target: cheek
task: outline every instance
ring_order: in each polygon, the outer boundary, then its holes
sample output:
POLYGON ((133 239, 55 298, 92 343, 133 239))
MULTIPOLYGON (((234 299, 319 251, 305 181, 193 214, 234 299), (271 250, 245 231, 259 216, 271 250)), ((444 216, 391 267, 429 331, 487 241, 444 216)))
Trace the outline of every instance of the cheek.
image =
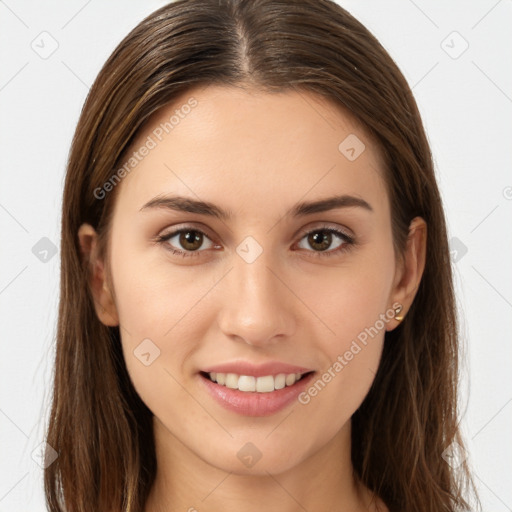
POLYGON ((113 276, 117 300, 116 305, 121 323, 136 341, 141 337, 153 337, 160 339, 167 337, 184 323, 190 324, 190 318, 194 316, 194 308, 211 285, 209 281, 202 280, 196 267, 176 266, 165 258, 160 251, 128 247, 123 251, 117 251, 130 256, 115 260, 116 252, 112 250, 113 268, 113 276))
POLYGON ((331 359, 342 351, 348 350, 352 340, 359 338, 364 341, 364 333, 376 325, 383 336, 389 317, 382 325, 382 315, 390 314, 389 307, 395 268, 393 251, 391 246, 382 245, 382 249, 378 252, 373 253, 369 251, 363 254, 354 256, 350 263, 343 267, 332 269, 321 278, 316 279, 317 286, 308 288, 307 300, 324 324, 323 335, 317 338, 324 349, 324 352, 330 355, 331 359))
POLYGON ((121 326, 120 330, 124 357, 129 374, 138 393, 151 409, 161 397, 163 389, 176 396, 180 395, 181 387, 176 383, 182 381, 183 365, 193 347, 189 340, 200 340, 203 336, 203 330, 208 324, 206 312, 201 303, 201 299, 212 285, 208 282, 195 278, 185 267, 172 271, 171 265, 163 260, 155 261, 132 250, 112 250, 113 267, 112 276, 115 286, 117 309, 121 326), (116 255, 122 253, 131 256, 115 260, 116 255))
POLYGON ((323 366, 318 379, 308 390, 302 402, 316 402, 326 415, 340 414, 340 422, 347 420, 346 414, 350 415, 357 409, 367 393, 373 381, 379 365, 386 328, 393 315, 389 300, 394 274, 394 254, 391 246, 387 246, 383 243, 381 250, 366 254, 358 259, 354 258, 354 264, 343 268, 333 269, 333 274, 322 281, 317 281, 318 286, 312 289, 307 300, 321 320, 316 331, 316 348, 322 355, 323 366), (321 400, 315 398, 321 395, 321 400))

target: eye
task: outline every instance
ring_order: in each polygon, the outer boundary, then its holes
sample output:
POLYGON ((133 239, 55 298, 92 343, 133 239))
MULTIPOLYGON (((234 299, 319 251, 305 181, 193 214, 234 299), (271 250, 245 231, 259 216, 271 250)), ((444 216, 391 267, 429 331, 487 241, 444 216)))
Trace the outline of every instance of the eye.
POLYGON ((183 257, 194 256, 200 256, 200 248, 209 249, 215 247, 215 246, 208 236, 202 231, 196 228, 185 228, 157 237, 156 241, 160 243, 166 243, 169 247, 172 253, 183 257), (202 245, 207 239, 210 243, 206 248, 202 245))
MULTIPOLYGON (((355 243, 354 238, 340 230, 329 227, 320 227, 304 234, 300 240, 298 245, 300 249, 305 249, 314 256, 332 256, 349 250, 355 243), (309 250, 301 245, 304 241, 314 250, 309 250)), ((176 255, 183 257, 189 257, 200 256, 203 250, 221 247, 214 244, 208 236, 201 230, 190 226, 166 234, 160 235, 156 238, 156 242, 165 244, 166 248, 176 255), (205 241, 209 242, 204 246, 205 241)))
POLYGON ((305 248, 300 246, 303 240, 313 249, 314 256, 331 256, 348 250, 355 244, 355 240, 347 234, 334 228, 323 227, 308 232, 303 236, 300 243, 298 244, 300 248, 305 248), (333 248, 333 242, 335 243, 333 248))

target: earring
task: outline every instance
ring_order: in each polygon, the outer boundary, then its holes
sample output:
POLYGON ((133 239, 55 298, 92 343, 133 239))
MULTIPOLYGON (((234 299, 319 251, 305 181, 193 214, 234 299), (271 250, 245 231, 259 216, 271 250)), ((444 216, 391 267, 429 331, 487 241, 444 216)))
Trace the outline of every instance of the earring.
POLYGON ((404 318, 403 316, 398 316, 400 312, 401 312, 403 308, 402 305, 400 305, 394 309, 395 317, 394 317, 398 322, 402 322, 404 318))

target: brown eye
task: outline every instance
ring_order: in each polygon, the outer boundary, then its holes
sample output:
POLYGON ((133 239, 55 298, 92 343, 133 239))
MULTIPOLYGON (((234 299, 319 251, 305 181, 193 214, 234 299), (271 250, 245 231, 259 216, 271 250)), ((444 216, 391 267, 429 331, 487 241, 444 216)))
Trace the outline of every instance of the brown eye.
POLYGON ((302 249, 306 249, 316 256, 328 256, 338 254, 347 250, 355 244, 355 240, 350 236, 339 230, 332 228, 321 228, 309 232, 304 235, 299 243, 299 247, 302 249), (305 247, 303 241, 305 241, 305 247))
POLYGON ((179 242, 180 246, 186 250, 190 251, 194 251, 198 250, 201 246, 203 241, 203 234, 198 231, 182 231, 179 235, 179 242))
POLYGON ((197 229, 188 228, 184 228, 173 232, 159 236, 157 239, 158 242, 163 244, 173 253, 184 257, 189 256, 199 256, 204 251, 199 249, 209 249, 214 247, 213 243, 205 233, 197 229), (203 247, 206 241, 210 244, 205 247, 203 247))
POLYGON ((307 237, 308 242, 313 249, 320 251, 324 251, 328 249, 332 242, 332 234, 324 231, 319 231, 309 234, 307 237))

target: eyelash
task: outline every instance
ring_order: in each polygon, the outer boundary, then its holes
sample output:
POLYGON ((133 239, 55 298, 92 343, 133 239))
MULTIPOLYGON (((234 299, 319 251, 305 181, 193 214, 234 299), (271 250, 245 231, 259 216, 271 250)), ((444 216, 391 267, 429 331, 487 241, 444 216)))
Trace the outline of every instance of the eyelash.
MULTIPOLYGON (((334 250, 322 251, 306 251, 313 253, 315 257, 328 257, 346 252, 356 245, 356 242, 354 238, 341 231, 334 228, 328 227, 323 228, 321 227, 309 231, 303 234, 299 241, 314 233, 330 233, 335 235, 342 239, 343 244, 334 250)), ((185 227, 167 234, 157 236, 155 240, 158 243, 164 244, 170 239, 179 234, 189 232, 199 233, 209 239, 208 235, 198 228, 189 227, 185 227)), ((169 246, 168 250, 173 254, 182 257, 189 257, 200 256, 203 251, 199 250, 195 251, 185 251, 177 250, 169 246)))

